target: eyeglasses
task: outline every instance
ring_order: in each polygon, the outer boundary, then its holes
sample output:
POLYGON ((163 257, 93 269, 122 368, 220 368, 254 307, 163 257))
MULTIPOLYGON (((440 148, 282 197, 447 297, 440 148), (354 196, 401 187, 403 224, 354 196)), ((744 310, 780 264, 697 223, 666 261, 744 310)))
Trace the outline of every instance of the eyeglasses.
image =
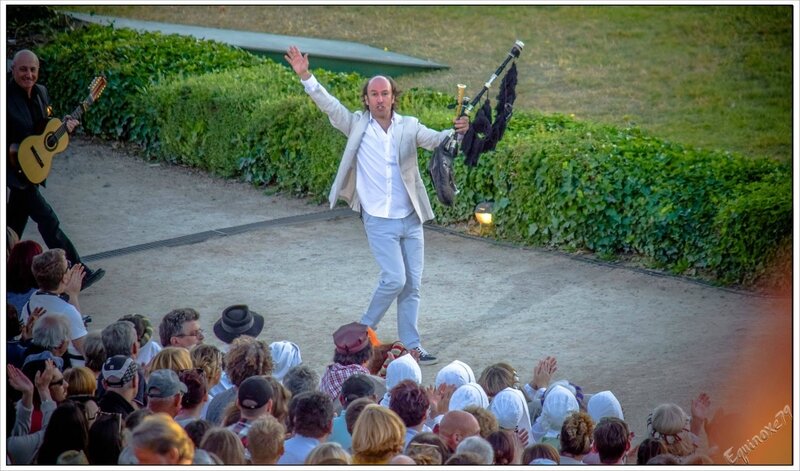
POLYGON ((196 330, 196 331, 185 334, 183 333, 175 335, 175 337, 199 337, 204 336, 204 331, 205 330, 201 329, 196 330))

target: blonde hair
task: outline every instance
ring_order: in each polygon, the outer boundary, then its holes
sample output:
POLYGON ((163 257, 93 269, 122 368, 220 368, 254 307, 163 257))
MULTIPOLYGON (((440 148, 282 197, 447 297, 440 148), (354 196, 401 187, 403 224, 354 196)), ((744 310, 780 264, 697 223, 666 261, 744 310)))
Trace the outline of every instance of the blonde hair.
POLYGON ((485 439, 492 433, 499 430, 499 424, 495 415, 487 409, 477 405, 471 405, 464 408, 463 410, 474 416, 480 427, 480 436, 485 439))
POLYGON ((343 460, 347 464, 351 464, 352 461, 351 456, 338 442, 326 442, 325 443, 321 443, 314 447, 307 456, 304 463, 306 465, 319 465, 328 460, 333 459, 343 460))
POLYGON ((515 370, 510 364, 503 362, 499 362, 486 367, 482 372, 477 382, 484 390, 489 398, 491 398, 504 389, 508 387, 513 387, 517 379, 515 370))
POLYGON ((200 448, 208 452, 213 453, 220 458, 225 465, 234 465, 247 464, 244 454, 244 448, 241 439, 232 431, 226 428, 218 427, 214 427, 207 431, 202 440, 200 448))
POLYGON ((183 370, 192 369, 193 365, 191 357, 188 350, 182 347, 165 347, 152 358, 147 367, 147 377, 154 371, 161 369, 169 369, 174 371, 177 375, 183 370))
POLYGON ((224 356, 221 350, 216 346, 208 344, 198 344, 190 351, 190 355, 194 368, 199 368, 203 370, 207 381, 207 386, 209 390, 214 386, 219 383, 223 369, 224 361, 224 356))
POLYGON ((667 454, 671 454, 679 457, 686 456, 694 452, 696 448, 691 432, 689 430, 689 417, 680 406, 672 403, 667 403, 659 405, 655 408, 648 418, 648 429, 650 436, 660 440, 665 446, 667 454))
POLYGON ((560 447, 561 451, 576 455, 583 455, 588 453, 591 449, 592 442, 595 425, 588 413, 578 411, 570 414, 564 420, 559 437, 560 447))
POLYGON ((84 366, 80 366, 67 369, 62 373, 68 384, 67 396, 86 395, 94 396, 97 384, 97 380, 92 370, 84 366))
POLYGON ((275 464, 283 453, 286 430, 283 424, 270 414, 253 421, 247 435, 247 449, 250 451, 252 464, 275 464))
POLYGON ((157 413, 146 417, 142 421, 133 431, 131 438, 131 442, 134 449, 146 449, 163 456, 175 448, 178 452, 178 463, 191 462, 194 457, 194 444, 184 429, 166 413, 157 413))
POLYGON ((369 404, 362 411, 355 423, 352 436, 353 464, 387 464, 392 457, 402 451, 405 444, 406 428, 402 420, 394 411, 376 404, 369 404))

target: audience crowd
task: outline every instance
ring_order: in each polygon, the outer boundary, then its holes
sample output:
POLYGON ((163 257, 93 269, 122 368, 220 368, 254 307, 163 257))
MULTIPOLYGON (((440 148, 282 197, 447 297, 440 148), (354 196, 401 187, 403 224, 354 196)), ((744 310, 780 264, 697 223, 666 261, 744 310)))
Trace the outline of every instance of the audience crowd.
POLYGON ((506 362, 488 365, 477 378, 470 366, 456 358, 439 369, 433 385, 424 385, 417 355, 398 341, 381 342, 365 324, 349 323, 332 332, 331 360, 329 365, 303 364, 299 347, 289 340, 267 343, 259 338, 265 318, 245 305, 231 306, 222 312, 212 328, 222 348, 206 343, 197 310, 177 308, 156 319, 137 314, 126 315, 99 331, 89 331, 79 306, 80 279, 60 249, 44 250, 33 241, 22 241, 7 250, 7 384, 6 463, 18 465, 253 464, 417 464, 421 465, 696 464, 723 463, 708 422, 712 421, 710 396, 700 393, 687 410, 674 403, 655 404, 647 420, 647 436, 637 441, 625 419, 622 406, 611 391, 588 392, 567 380, 555 378, 557 359, 549 356, 535 362, 532 377, 523 385, 514 367, 506 362))

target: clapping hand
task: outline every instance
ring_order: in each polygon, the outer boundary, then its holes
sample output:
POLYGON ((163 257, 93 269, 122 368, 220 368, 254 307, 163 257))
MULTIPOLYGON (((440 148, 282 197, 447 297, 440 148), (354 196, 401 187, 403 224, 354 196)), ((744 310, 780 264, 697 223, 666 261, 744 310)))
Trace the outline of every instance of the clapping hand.
POLYGON ((534 370, 533 380, 529 385, 535 390, 542 388, 546 388, 549 386, 552 376, 557 370, 557 361, 555 357, 547 356, 539 361, 534 370))
POLYGON ((7 364, 7 376, 10 386, 16 390, 23 393, 23 395, 33 393, 33 384, 29 378, 19 369, 11 364, 7 364))
POLYGON ((32 331, 35 324, 36 320, 47 312, 43 307, 36 307, 31 313, 22 329, 20 336, 21 340, 26 340, 32 338, 32 331))

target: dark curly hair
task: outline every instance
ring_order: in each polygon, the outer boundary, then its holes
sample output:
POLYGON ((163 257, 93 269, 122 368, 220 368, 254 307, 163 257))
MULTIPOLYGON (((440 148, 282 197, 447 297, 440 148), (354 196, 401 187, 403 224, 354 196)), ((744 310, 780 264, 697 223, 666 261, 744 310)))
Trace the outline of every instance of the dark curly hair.
POLYGON ((561 430, 559 437, 561 451, 569 453, 573 455, 582 455, 589 452, 592 444, 592 436, 594 429, 594 424, 590 416, 584 412, 573 412, 565 418, 561 430))
POLYGON ((372 355, 372 347, 370 343, 367 343, 366 347, 360 351, 349 354, 345 354, 334 351, 333 362, 343 366, 354 365, 363 365, 372 355))
POLYGON ((297 434, 312 438, 319 438, 330 432, 331 428, 331 424, 334 416, 332 401, 328 395, 319 391, 311 391, 302 393, 291 399, 290 408, 293 412, 293 431, 297 434))
POLYGON ((407 427, 413 427, 419 425, 424 419, 430 404, 429 400, 425 392, 417 383, 412 380, 403 380, 390 390, 390 409, 397 413, 407 427))
POLYGON ((264 342, 249 336, 244 335, 235 339, 231 345, 230 349, 225 358, 226 372, 229 378, 234 385, 238 387, 243 381, 251 376, 261 375, 263 376, 272 375, 273 366, 270 347, 264 342))

